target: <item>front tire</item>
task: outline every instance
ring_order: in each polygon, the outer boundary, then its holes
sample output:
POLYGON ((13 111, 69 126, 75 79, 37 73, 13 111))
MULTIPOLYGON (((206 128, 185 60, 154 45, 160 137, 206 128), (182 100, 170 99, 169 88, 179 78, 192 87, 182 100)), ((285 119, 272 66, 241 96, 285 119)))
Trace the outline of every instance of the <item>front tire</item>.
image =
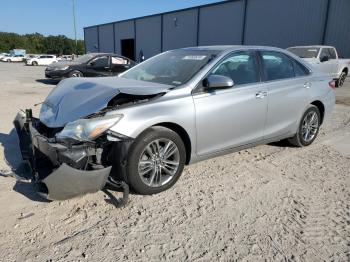
POLYGON ((32 64, 32 66, 37 66, 39 64, 35 61, 33 61, 32 64))
POLYGON ((315 106, 314 105, 310 105, 303 115, 301 119, 297 133, 291 138, 288 139, 289 143, 295 146, 300 147, 307 146, 313 143, 313 142, 316 138, 318 134, 321 122, 321 117, 319 109, 315 106))
POLYGON ((73 70, 75 71, 70 72, 68 76, 71 77, 83 77, 83 73, 77 70, 73 70))
POLYGON ((129 151, 126 169, 127 177, 126 179, 129 184, 135 193, 147 195, 159 193, 168 189, 174 185, 181 175, 185 164, 186 156, 186 151, 183 141, 177 133, 165 127, 156 126, 148 129, 137 138, 131 146, 129 151))
POLYGON ((337 87, 341 87, 343 86, 346 79, 347 75, 346 71, 343 71, 340 76, 338 80, 337 81, 337 87))

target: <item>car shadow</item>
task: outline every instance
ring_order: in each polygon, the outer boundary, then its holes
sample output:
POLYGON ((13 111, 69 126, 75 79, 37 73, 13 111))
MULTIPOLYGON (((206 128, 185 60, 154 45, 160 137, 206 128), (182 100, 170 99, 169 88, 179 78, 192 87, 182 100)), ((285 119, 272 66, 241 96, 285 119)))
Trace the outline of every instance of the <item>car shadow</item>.
POLYGON ((268 144, 269 146, 280 147, 294 148, 295 146, 292 145, 285 139, 280 141, 270 143, 268 144))
POLYGON ((49 79, 37 79, 34 81, 48 85, 57 85, 60 81, 61 80, 49 79))
POLYGON ((124 207, 127 203, 127 199, 123 199, 123 191, 121 188, 117 188, 107 185, 101 190, 106 194, 106 196, 109 198, 105 198, 105 202, 109 204, 113 205, 117 208, 119 208, 124 207), (116 193, 120 193, 117 195, 121 196, 117 198, 115 195, 116 193))
POLYGON ((15 186, 14 184, 13 190, 21 194, 31 200, 37 202, 43 202, 47 203, 51 202, 51 201, 42 197, 38 194, 35 186, 32 182, 28 181, 23 181, 17 180, 15 186))
POLYGON ((0 176, 5 177, 13 177, 16 181, 13 190, 21 194, 31 200, 39 202, 50 202, 36 193, 35 185, 30 181, 32 175, 30 167, 27 163, 22 160, 20 149, 19 150, 18 138, 16 130, 13 128, 9 134, 0 133, 0 144, 4 149, 4 159, 8 166, 9 166, 10 170, 0 170, 0 176))

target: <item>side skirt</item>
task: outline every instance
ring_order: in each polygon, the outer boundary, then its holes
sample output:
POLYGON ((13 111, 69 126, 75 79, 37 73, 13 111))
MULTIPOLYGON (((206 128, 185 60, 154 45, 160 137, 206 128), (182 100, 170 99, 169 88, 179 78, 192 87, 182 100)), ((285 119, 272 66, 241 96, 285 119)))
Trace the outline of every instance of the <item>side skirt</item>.
POLYGON ((217 151, 213 153, 202 155, 200 156, 196 155, 192 155, 189 165, 202 161, 217 157, 236 152, 254 147, 259 145, 263 145, 268 144, 274 142, 280 141, 282 140, 293 136, 294 135, 289 133, 280 136, 267 139, 263 139, 253 143, 243 145, 236 147, 230 148, 223 150, 217 151))

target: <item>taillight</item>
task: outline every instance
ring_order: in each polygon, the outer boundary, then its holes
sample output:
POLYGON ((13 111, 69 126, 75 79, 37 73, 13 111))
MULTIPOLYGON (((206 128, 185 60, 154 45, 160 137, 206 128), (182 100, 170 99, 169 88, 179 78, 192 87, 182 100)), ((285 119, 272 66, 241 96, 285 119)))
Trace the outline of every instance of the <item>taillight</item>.
POLYGON ((335 80, 331 80, 329 83, 329 87, 331 87, 333 89, 337 88, 336 87, 336 81, 335 80))

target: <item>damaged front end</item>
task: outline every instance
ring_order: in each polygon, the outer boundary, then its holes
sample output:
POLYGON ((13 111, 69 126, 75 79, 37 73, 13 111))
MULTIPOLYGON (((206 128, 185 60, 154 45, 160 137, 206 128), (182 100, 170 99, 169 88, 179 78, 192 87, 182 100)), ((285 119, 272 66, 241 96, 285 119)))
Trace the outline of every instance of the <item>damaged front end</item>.
MULTIPOLYGON (((128 139, 122 138, 126 141, 121 141, 121 139, 114 134, 106 132, 102 135, 95 139, 84 139, 84 135, 89 136, 87 133, 81 134, 78 132, 71 134, 72 131, 68 125, 63 128, 49 128, 42 123, 39 119, 32 117, 32 113, 30 109, 18 113, 14 121, 15 126, 18 134, 20 147, 23 159, 30 163, 33 173, 33 179, 36 183, 39 194, 51 200, 65 200, 83 194, 96 192, 100 190, 108 183, 116 187, 120 187, 120 183, 116 183, 110 175, 112 168, 111 162, 107 159, 110 154, 107 149, 112 147, 110 140, 119 141, 125 146, 131 143, 128 139)), ((101 126, 91 126, 91 132, 100 132, 101 126)), ((76 128, 78 131, 81 123, 77 123, 76 128)))
POLYGON ((116 77, 101 78, 81 79, 75 78, 61 81, 49 94, 41 106, 39 118, 33 118, 31 109, 19 112, 14 122, 18 135, 23 159, 30 163, 33 173, 34 180, 38 186, 38 191, 47 198, 55 200, 64 200, 78 195, 99 191, 107 183, 113 187, 122 187, 126 197, 127 185, 123 181, 127 181, 126 168, 126 161, 129 147, 133 141, 133 139, 109 130, 124 117, 119 109, 131 106, 137 106, 155 99, 165 94, 172 86, 116 77))

